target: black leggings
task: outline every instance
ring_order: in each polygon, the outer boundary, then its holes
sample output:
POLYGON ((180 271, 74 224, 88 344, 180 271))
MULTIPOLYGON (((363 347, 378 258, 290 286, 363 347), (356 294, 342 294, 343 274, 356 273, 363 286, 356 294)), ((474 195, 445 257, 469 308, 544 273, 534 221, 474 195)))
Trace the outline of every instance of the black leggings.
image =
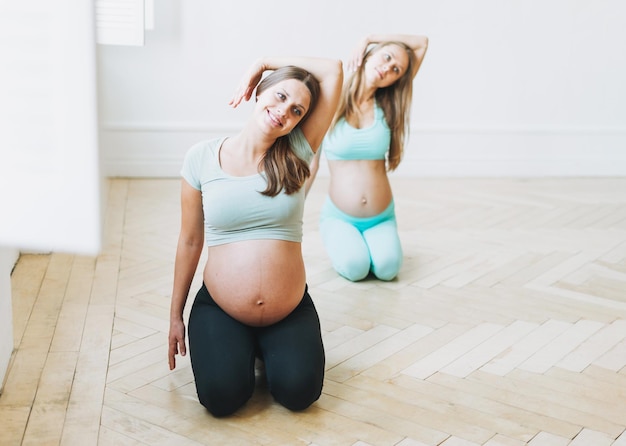
POLYGON ((252 396, 255 384, 254 364, 256 356, 263 358, 269 391, 279 403, 293 411, 304 410, 320 397, 323 383, 325 358, 318 315, 307 288, 299 305, 286 317, 273 325, 262 327, 254 327, 243 324, 227 314, 216 304, 204 284, 197 294, 191 310, 188 326, 190 357, 199 401, 216 417, 232 414, 252 396))

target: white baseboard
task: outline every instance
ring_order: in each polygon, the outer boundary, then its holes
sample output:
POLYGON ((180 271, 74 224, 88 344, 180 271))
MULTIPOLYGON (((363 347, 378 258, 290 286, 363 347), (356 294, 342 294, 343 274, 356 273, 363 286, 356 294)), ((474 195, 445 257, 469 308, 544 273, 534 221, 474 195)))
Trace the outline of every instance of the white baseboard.
MULTIPOLYGON (((414 126, 405 151, 404 159, 394 175, 422 177, 533 177, 626 176, 626 129, 604 128, 431 128, 414 126)), ((182 161, 188 148, 197 141, 237 133, 238 125, 218 125, 208 126, 188 124, 106 124, 101 127, 102 172, 109 177, 178 177, 182 161)), ((319 176, 327 175, 326 163, 322 161, 319 176)))

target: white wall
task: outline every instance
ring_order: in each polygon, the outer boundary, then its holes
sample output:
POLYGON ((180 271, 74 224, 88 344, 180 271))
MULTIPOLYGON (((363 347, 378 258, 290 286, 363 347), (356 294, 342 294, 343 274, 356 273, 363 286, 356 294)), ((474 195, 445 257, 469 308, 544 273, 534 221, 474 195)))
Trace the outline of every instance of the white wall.
POLYGON ((11 291, 11 272, 18 257, 17 250, 0 247, 0 393, 1 393, 4 382, 7 369, 11 356, 13 348, 13 329, 11 291))
POLYGON ((463 0, 323 0, 297 1, 286 0, 209 2, 205 0, 155 1, 155 30, 147 32, 145 47, 99 47, 101 145, 106 176, 177 176, 184 151, 197 140, 237 131, 249 113, 247 108, 231 110, 227 103, 238 81, 252 60, 262 54, 328 56, 346 60, 358 39, 370 32, 422 33, 430 36, 430 48, 416 81, 411 137, 397 175, 456 176, 626 175, 626 26, 626 4, 620 0, 477 0, 470 2, 463 0))

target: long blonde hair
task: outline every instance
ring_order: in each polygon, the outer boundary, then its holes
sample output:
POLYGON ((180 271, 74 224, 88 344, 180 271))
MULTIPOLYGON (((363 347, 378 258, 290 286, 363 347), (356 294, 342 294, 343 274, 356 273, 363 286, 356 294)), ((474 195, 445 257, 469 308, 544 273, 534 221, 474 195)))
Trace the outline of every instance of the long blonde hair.
POLYGON ((410 121, 410 115, 413 87, 413 71, 417 61, 415 54, 408 46, 401 42, 388 41, 377 44, 368 49, 363 58, 363 62, 356 71, 346 79, 336 114, 331 125, 331 129, 343 118, 348 118, 358 114, 357 101, 363 86, 363 76, 365 63, 369 56, 389 45, 396 45, 405 50, 408 56, 408 65, 403 76, 391 85, 386 87, 377 89, 375 96, 376 101, 383 111, 388 126, 391 132, 391 140, 387 160, 387 170, 391 171, 397 168, 402 158, 404 146, 409 133, 410 121))
MULTIPOLYGON (((262 160, 263 169, 267 180, 267 187, 261 194, 272 197, 277 195, 284 189, 287 195, 298 192, 310 174, 308 163, 298 157, 294 152, 289 142, 289 134, 278 138, 266 152, 262 160)), ((300 81, 306 86, 310 93, 310 102, 308 111, 294 129, 301 125, 310 115, 318 100, 320 92, 320 86, 318 80, 306 70, 293 66, 287 66, 275 70, 262 80, 257 87, 256 96, 260 95, 268 88, 286 79, 295 79, 300 81)))

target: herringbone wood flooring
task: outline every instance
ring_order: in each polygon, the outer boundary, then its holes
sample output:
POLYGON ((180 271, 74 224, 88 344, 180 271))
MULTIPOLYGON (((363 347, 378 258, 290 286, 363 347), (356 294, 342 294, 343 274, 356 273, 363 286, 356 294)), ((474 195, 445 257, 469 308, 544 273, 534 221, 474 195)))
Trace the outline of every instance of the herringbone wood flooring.
POLYGON ((169 300, 179 219, 179 180, 110 179, 104 251, 96 259, 63 254, 21 256, 12 277, 16 350, 0 402, 0 436, 2 445, 255 445, 501 445, 574 445, 581 446, 626 445, 626 179, 447 180, 393 178, 397 213, 406 259, 398 279, 388 283, 371 280, 353 284, 335 275, 320 243, 317 221, 328 179, 317 179, 306 205, 304 248, 310 291, 320 314, 327 356, 327 370, 323 395, 308 411, 293 414, 273 402, 261 380, 253 399, 233 417, 215 420, 197 402, 188 358, 182 359, 174 372, 169 372, 166 360, 169 300))

